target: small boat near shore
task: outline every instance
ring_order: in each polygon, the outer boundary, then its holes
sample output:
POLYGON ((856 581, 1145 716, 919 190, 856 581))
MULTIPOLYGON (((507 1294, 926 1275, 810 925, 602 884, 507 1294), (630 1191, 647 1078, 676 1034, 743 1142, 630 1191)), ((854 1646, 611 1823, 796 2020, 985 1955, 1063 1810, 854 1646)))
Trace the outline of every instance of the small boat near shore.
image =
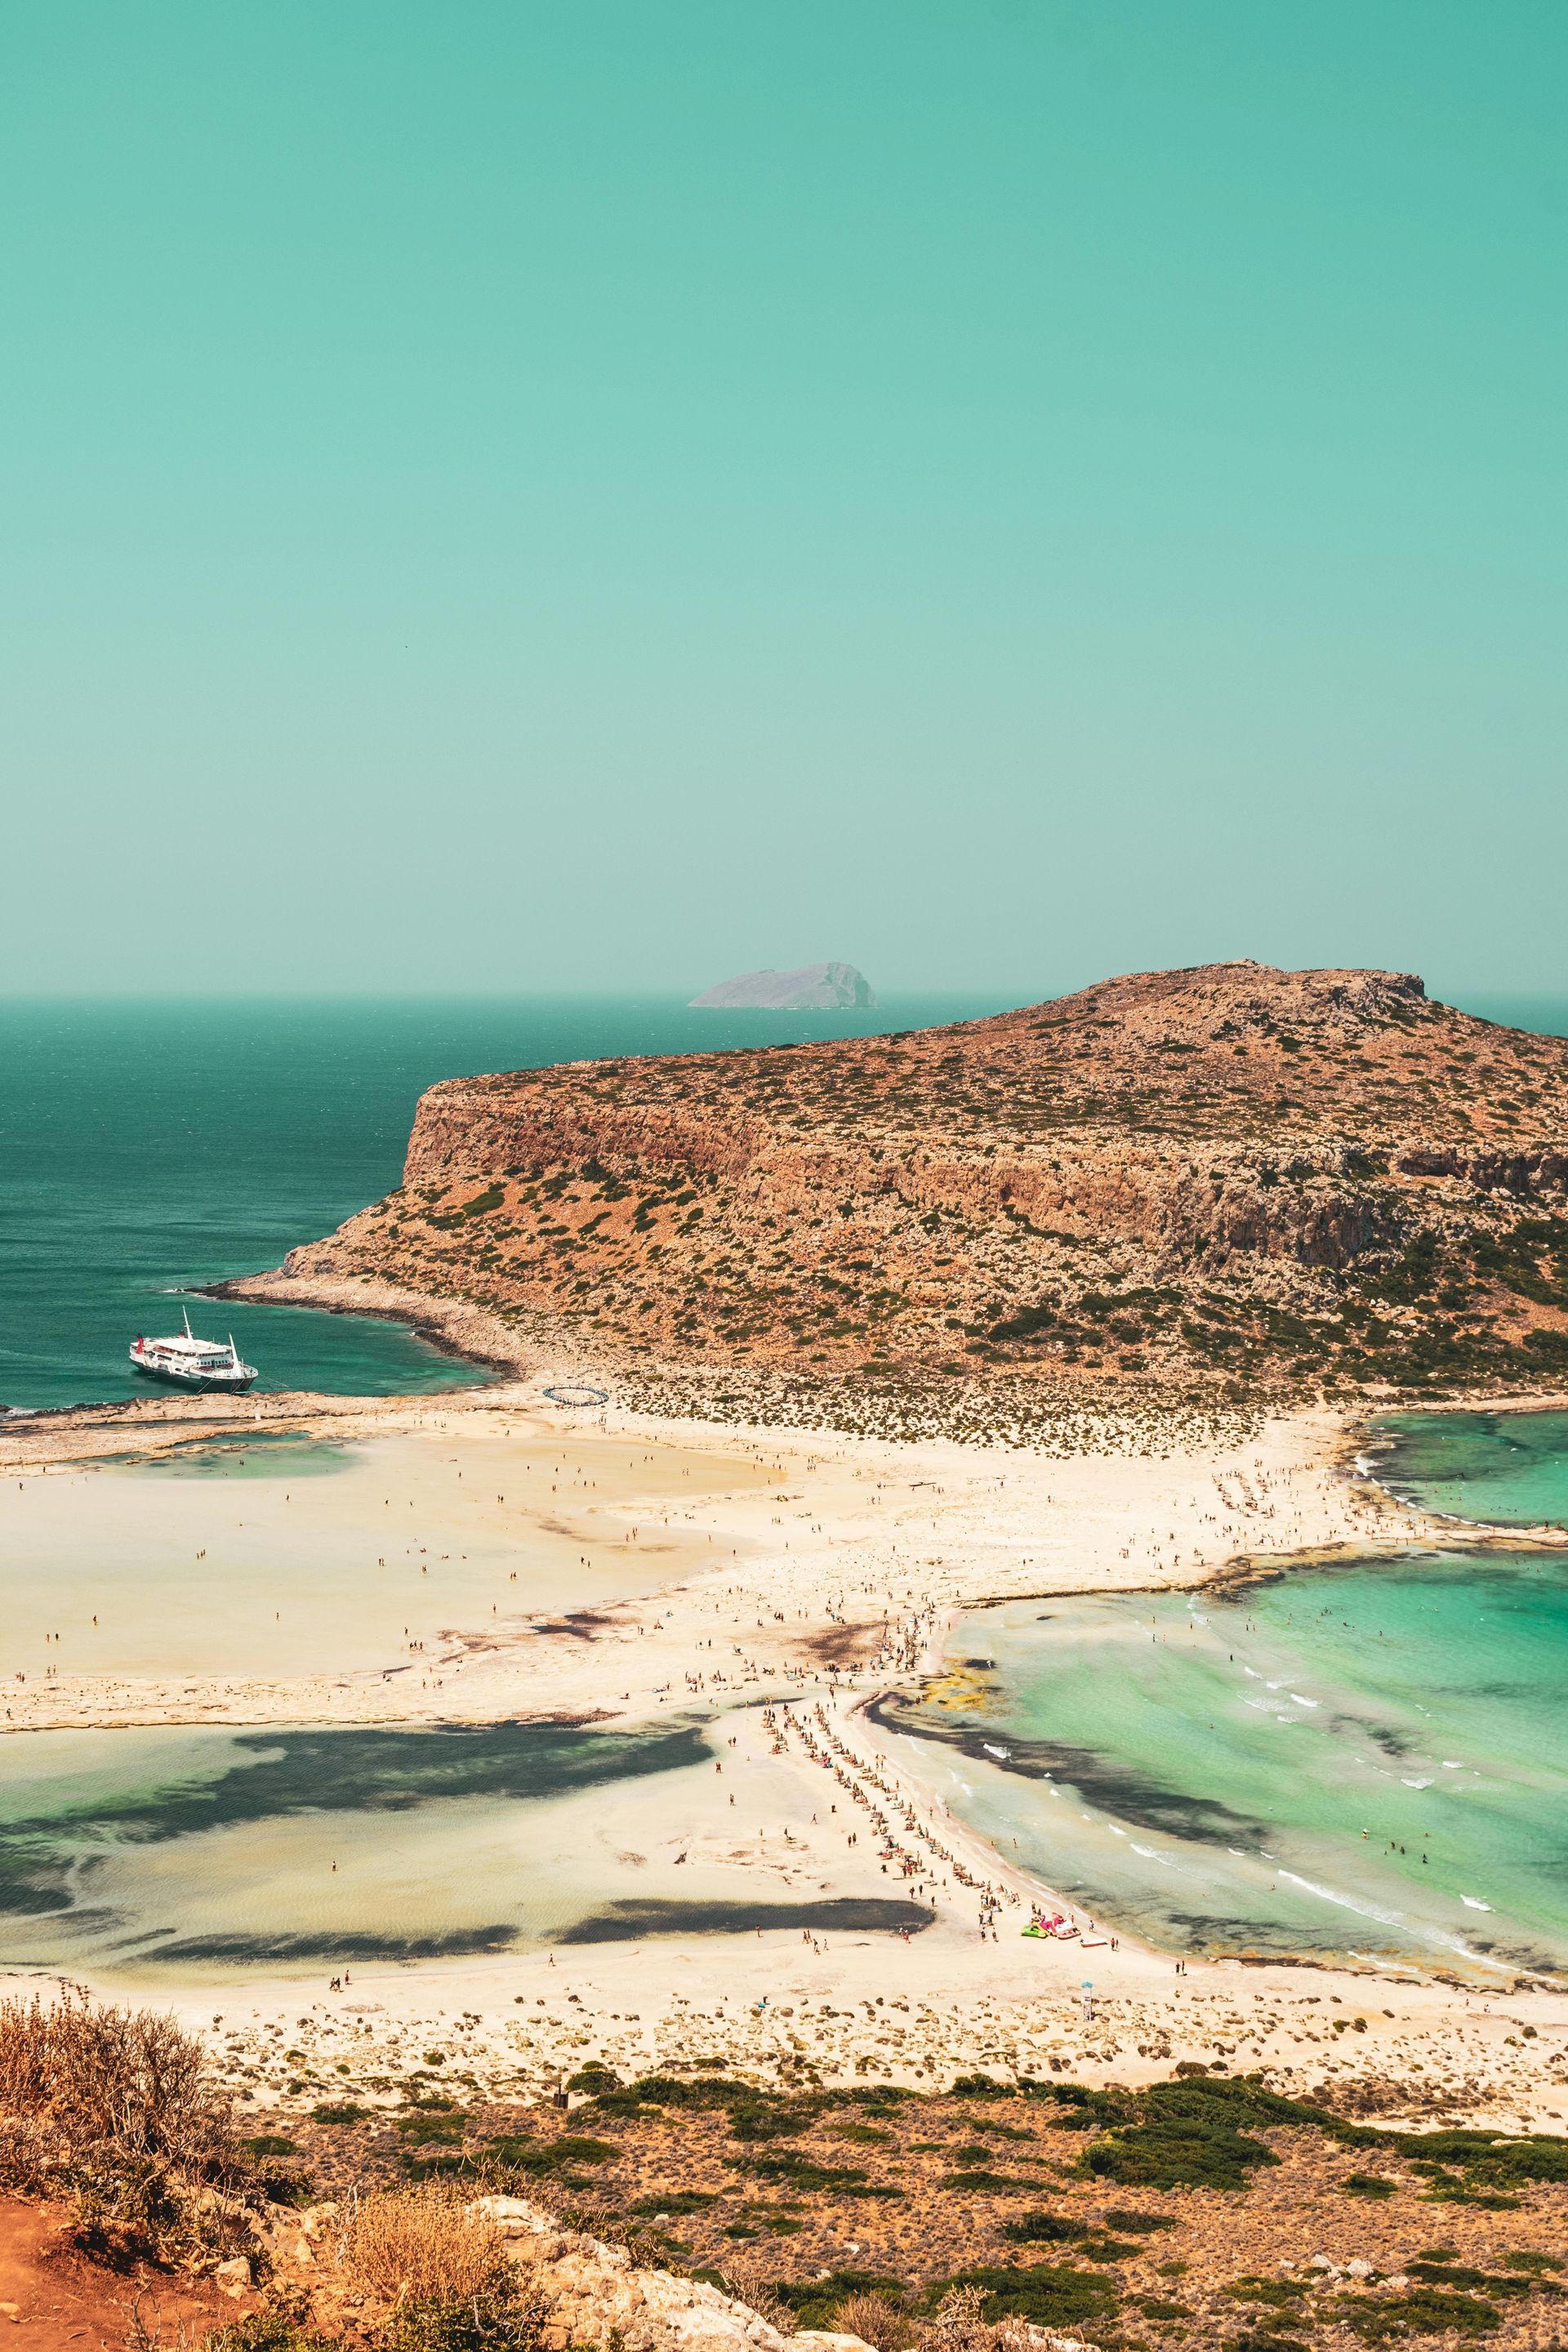
POLYGON ((240 1360, 231 1333, 226 1344, 199 1339, 191 1331, 188 1310, 184 1313, 184 1333, 158 1339, 138 1335, 128 1352, 132 1368, 143 1376, 188 1389, 246 1391, 258 1376, 258 1369, 240 1360))

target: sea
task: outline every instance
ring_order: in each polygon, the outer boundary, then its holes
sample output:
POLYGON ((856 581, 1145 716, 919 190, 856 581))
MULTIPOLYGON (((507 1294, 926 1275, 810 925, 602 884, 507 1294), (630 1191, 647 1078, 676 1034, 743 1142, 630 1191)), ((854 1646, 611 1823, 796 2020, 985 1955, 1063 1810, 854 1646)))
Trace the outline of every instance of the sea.
POLYGON ((16 1412, 122 1399, 140 1389, 126 1353, 136 1335, 177 1330, 186 1308, 198 1335, 234 1336, 243 1356, 259 1368, 258 1388, 374 1395, 434 1391, 486 1376, 382 1318, 198 1299, 191 1292, 218 1279, 274 1267, 292 1245, 317 1238, 397 1183, 418 1095, 440 1078, 622 1055, 685 1053, 926 1026, 1002 1010, 1012 999, 951 993, 893 997, 874 1012, 794 1014, 695 1011, 675 997, 603 996, 406 1000, 0 1000, 0 1410, 16 1412))

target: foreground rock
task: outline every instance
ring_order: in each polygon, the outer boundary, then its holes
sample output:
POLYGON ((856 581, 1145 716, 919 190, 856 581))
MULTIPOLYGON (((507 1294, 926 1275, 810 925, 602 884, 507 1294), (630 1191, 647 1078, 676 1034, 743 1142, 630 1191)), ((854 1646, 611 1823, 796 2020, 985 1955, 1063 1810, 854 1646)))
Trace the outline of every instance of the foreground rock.
POLYGON ((565 2229, 547 2210, 523 2199, 493 2195, 478 2200, 475 2207, 502 2231, 512 2257, 529 2271, 551 2309, 544 2341, 556 2352, 577 2344, 602 2344, 618 2339, 627 2352, 663 2352, 679 2346, 686 2352, 727 2352, 744 2344, 763 2352, 781 2352, 785 2338, 759 2314, 703 2281, 637 2265, 629 2250, 565 2229))

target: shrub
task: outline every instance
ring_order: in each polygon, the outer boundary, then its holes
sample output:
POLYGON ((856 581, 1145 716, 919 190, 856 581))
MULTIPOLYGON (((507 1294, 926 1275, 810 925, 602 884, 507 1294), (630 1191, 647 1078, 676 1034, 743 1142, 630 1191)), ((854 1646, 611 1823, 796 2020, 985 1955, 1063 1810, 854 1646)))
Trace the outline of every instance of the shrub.
POLYGON ((619 2078, 612 2070, 598 2062, 590 2062, 568 2078, 565 2086, 567 2090, 600 2095, 617 2090, 620 2086, 619 2078))
POLYGON ((98 2004, 83 1994, 46 2005, 37 1999, 0 2000, 0 2176, 13 2188, 40 2188, 63 2168, 137 2160, 178 2168, 195 2178, 207 2176, 237 2159, 230 2102, 213 2080, 205 2047, 169 2020, 153 2012, 98 2004))
POLYGON ((875 2347, 875 2352, 910 2352, 922 2339, 923 2331, 908 2310, 885 2292, 861 2289, 848 2294, 836 2308, 833 2324, 837 2331, 857 2336, 875 2347))
POLYGON ((1040 2211, 1023 2216, 1005 2223, 1002 2232, 1003 2237, 1018 2243, 1050 2242, 1067 2242, 1086 2238, 1093 2234, 1086 2225, 1065 2217, 1040 2211))
POLYGON ((1438 2335, 1447 2331, 1472 2336, 1489 2334, 1500 2325, 1500 2316, 1496 2306, 1474 2296, 1425 2285, 1406 2294, 1382 2298, 1340 2298, 1331 2306, 1333 2317, 1371 2346, 1400 2341, 1409 2336, 1438 2335))
POLYGON ((374 2191, 359 2199, 345 2223, 341 2244, 341 2264, 356 2288, 383 2302, 423 2303, 443 2306, 460 2301, 495 2297, 511 2278, 500 2233, 489 2221, 467 2210, 459 2194, 444 2184, 426 2183, 408 2189, 374 2191))
POLYGON ((794 2326, 809 2330, 832 2329, 836 2324, 836 2315, 851 2294, 875 2293, 896 2298, 903 2293, 900 2281, 882 2273, 850 2269, 830 2273, 826 2278, 798 2282, 777 2282, 774 2297, 794 2326))
POLYGON ((580 2135, 566 2134, 536 2142, 518 2135, 501 2135, 489 2139, 479 2152, 479 2168, 488 2175, 499 2178, 505 2175, 539 2179, 567 2175, 574 2166, 599 2167, 614 2161, 618 2152, 614 2145, 602 2139, 580 2135))
POLYGON ((1014 2315, 1039 2326, 1053 2328, 1101 2318, 1114 2309, 1118 2299, 1114 2284, 1094 2273, 1068 2263, 1027 2265, 975 2266, 949 2283, 952 2287, 975 2289, 983 2298, 981 2315, 988 2324, 1014 2315))
POLYGON ((338 2348, 311 2329, 303 2305, 280 2298, 223 2326, 209 2331, 204 2340, 203 2352, 338 2352, 338 2348))
POLYGON ((47 2005, 37 1999, 0 2000, 0 2185, 24 2192, 65 2195, 74 2202, 78 2242, 106 2263, 227 2252, 246 2236, 241 2201, 211 2193, 219 2183, 234 2190, 245 2185, 248 2158, 234 2134, 231 2103, 212 2079, 204 2046, 163 2015, 94 2002, 78 1993, 47 2005))
POLYGON ((398 2306, 384 2336, 385 2352, 533 2352, 542 2338, 547 2308, 542 2297, 508 2276, 485 2293, 468 2297, 410 2299, 398 2306))
POLYGON ((1171 2187, 1192 2184, 1227 2189, 1245 2189, 1249 2169, 1277 2164, 1278 2158, 1261 2143, 1223 2121, 1207 2117, 1162 2118, 1127 2127, 1092 2145, 1084 2158, 1089 2171, 1124 2186, 1171 2187))
POLYGON ((1250 2137, 1242 2126, 1278 2123, 1308 2123, 1346 2137, 1346 2130, 1322 2110, 1268 2093, 1252 2079, 1216 2080, 1190 2077, 1153 2084, 1130 2100, 1102 2094, 1089 2120, 1109 2122, 1110 2132, 1086 2149, 1084 2169, 1121 2184, 1166 2188, 1185 2184, 1241 2190, 1251 2170, 1279 2161, 1263 2143, 1250 2137))

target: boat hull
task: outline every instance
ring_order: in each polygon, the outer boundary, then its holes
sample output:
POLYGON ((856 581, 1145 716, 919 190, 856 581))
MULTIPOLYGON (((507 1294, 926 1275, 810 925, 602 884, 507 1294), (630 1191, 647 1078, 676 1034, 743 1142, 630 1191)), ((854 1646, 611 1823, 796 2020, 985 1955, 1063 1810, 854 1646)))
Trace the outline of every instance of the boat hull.
POLYGON ((133 1370, 144 1379, 194 1391, 243 1393, 250 1388, 257 1375, 255 1370, 247 1370, 237 1376, 184 1370, 147 1361, 132 1350, 129 1357, 133 1370))

